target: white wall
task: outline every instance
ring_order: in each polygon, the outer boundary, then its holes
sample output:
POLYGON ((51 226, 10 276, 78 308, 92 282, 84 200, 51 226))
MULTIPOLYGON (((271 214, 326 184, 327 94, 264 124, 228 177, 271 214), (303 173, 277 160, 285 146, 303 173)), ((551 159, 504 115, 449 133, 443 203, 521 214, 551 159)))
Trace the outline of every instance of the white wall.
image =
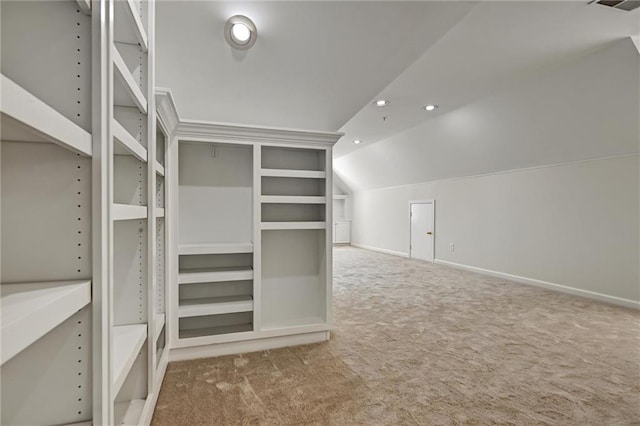
POLYGON ((353 243, 408 254, 409 240, 408 200, 436 199, 436 259, 519 276, 638 302, 640 298, 639 248, 640 186, 640 157, 635 155, 527 169, 488 175, 358 192, 354 195, 354 219, 352 237, 353 243), (450 242, 455 244, 455 252, 447 250, 450 242))

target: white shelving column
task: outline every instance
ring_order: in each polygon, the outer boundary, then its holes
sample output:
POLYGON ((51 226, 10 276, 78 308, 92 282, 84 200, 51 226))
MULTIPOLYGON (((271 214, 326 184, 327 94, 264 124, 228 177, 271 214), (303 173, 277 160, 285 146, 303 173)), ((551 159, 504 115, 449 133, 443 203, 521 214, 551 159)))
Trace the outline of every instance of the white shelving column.
POLYGON ((154 13, 155 3, 151 0, 109 0, 109 22, 113 23, 109 33, 109 45, 112 88, 108 118, 110 128, 108 156, 109 160, 108 175, 110 179, 108 194, 110 209, 109 235, 111 240, 109 252, 111 261, 110 287, 111 373, 109 398, 109 424, 149 424, 156 399, 155 380, 154 302, 153 297, 156 278, 156 219, 158 212, 156 205, 155 138, 154 59, 154 13))
POLYGON ((92 337, 100 338, 101 329, 96 334, 92 329, 92 313, 99 309, 92 301, 93 274, 96 264, 92 262, 92 243, 99 243, 102 235, 92 235, 92 193, 99 191, 91 177, 96 142, 92 137, 92 53, 99 53, 100 43, 92 43, 92 19, 72 0, 56 2, 40 1, 0 3, 0 28, 2 33, 0 105, 1 116, 1 215, 2 273, 0 289, 1 358, 0 379, 2 411, 0 421, 3 425, 62 424, 93 421, 94 402, 90 383, 100 381, 100 377, 92 377, 92 337))

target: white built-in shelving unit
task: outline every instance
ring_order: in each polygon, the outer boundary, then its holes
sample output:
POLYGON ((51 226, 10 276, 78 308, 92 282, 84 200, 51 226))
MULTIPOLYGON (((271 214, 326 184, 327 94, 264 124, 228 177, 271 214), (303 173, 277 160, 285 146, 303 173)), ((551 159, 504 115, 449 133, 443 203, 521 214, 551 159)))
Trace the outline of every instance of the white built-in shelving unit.
POLYGON ((149 424, 168 358, 164 343, 166 262, 164 165, 168 138, 156 139, 154 84, 154 1, 66 0, 62 1, 0 2, 2 39, 1 98, 2 221, 1 348, 0 384, 3 425, 114 424, 149 424))
POLYGON ((8 425, 77 423, 92 419, 92 364, 92 294, 92 167, 94 147, 92 132, 91 18, 83 13, 73 0, 62 2, 4 2, 0 3, 2 49, 1 54, 0 110, 1 168, 1 245, 2 257, 0 294, 1 354, 0 380, 2 413, 0 423, 8 425))
POLYGON ((331 218, 332 203, 326 200, 331 191, 331 147, 341 135, 335 134, 247 127, 181 120, 170 143, 169 162, 177 172, 169 182, 170 192, 176 194, 169 208, 175 218, 169 246, 174 255, 170 269, 173 283, 169 288, 169 339, 173 360, 326 340, 331 322, 331 235, 327 233, 327 218, 331 218))

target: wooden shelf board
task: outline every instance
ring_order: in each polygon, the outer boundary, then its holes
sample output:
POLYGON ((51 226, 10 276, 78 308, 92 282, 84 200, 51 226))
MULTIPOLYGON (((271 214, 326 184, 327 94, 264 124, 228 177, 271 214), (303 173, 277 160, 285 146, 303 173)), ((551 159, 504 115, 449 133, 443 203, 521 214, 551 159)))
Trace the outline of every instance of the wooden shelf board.
POLYGON ((322 229, 326 229, 326 222, 301 222, 261 222, 261 230, 283 230, 322 229))
POLYGON ((144 206, 121 204, 112 204, 112 219, 115 221, 126 220, 147 219, 147 208, 148 207, 144 206))
POLYGON ((141 18, 139 8, 139 3, 132 0, 119 0, 114 3, 114 38, 116 42, 131 43, 139 44, 144 53, 148 52, 148 37, 141 18))
POLYGON ((278 177, 301 178, 310 178, 321 179, 326 178, 326 172, 324 171, 293 170, 285 169, 264 169, 264 167, 261 171, 261 176, 266 177, 278 177))
POLYGON ((253 311, 253 301, 252 296, 238 296, 218 297, 180 300, 179 305, 178 314, 179 318, 237 313, 253 311))
POLYGON ((124 383, 142 347, 147 336, 147 324, 137 324, 133 325, 113 326, 113 381, 113 394, 117 395, 120 389, 124 383))
POLYGON ((154 162, 154 167, 157 174, 164 177, 165 175, 165 167, 157 161, 154 162))
POLYGON ((157 341, 158 337, 159 337, 163 327, 165 326, 165 314, 155 314, 154 319, 154 329, 153 342, 157 341))
POLYGON ((114 141, 116 142, 114 149, 116 155, 131 155, 143 162, 147 162, 147 152, 146 148, 127 131, 121 124, 114 120, 113 125, 114 141))
POLYGON ((117 48, 112 48, 115 76, 114 99, 116 105, 123 106, 136 106, 142 113, 147 114, 147 102, 143 93, 125 63, 117 48))
POLYGON ((186 339, 218 335, 240 333, 253 331, 253 326, 250 322, 245 324, 240 324, 225 326, 214 327, 194 329, 180 330, 179 333, 179 340, 186 339))
POLYGON ((132 401, 116 402, 115 405, 115 413, 125 413, 121 415, 122 419, 120 421, 119 425, 134 426, 138 426, 143 413, 146 402, 146 400, 140 399, 130 400, 132 401))
POLYGON ((296 204, 326 204, 326 196, 284 196, 262 195, 261 198, 261 203, 296 204))
POLYGON ((1 365, 43 336, 91 302, 91 280, 80 280, 9 284, 2 284, 0 291, 2 296, 0 300, 1 314, 1 365))
POLYGON ((237 281, 249 280, 253 279, 253 268, 246 266, 244 267, 226 267, 199 269, 184 270, 179 272, 179 284, 205 283, 212 282, 237 281))
POLYGON ((0 89, 2 96, 2 102, 0 102, 0 109, 2 114, 1 133, 2 140, 8 140, 28 142, 48 142, 57 144, 66 149, 87 156, 92 156, 92 138, 91 134, 2 74, 0 89))
POLYGON ((179 255, 191 255, 214 254, 226 254, 249 253, 253 253, 254 250, 253 243, 249 242, 239 242, 217 243, 183 243, 178 246, 179 255))

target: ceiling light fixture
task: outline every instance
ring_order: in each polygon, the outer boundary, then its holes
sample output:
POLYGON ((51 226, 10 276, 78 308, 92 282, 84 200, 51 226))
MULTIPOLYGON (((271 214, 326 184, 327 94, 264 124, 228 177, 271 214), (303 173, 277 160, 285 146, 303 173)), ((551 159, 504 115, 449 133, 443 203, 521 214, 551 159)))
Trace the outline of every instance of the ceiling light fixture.
POLYGON ((363 142, 360 140, 354 140, 353 143, 355 144, 359 144, 363 142))
POLYGON ((423 108, 427 111, 431 111, 429 112, 436 110, 438 107, 438 105, 427 105, 423 108))
POLYGON ((381 99, 374 102, 374 104, 375 106, 382 107, 386 106, 390 104, 390 101, 383 99, 381 99))
POLYGON ((234 15, 226 21, 224 32, 226 41, 228 42, 231 47, 240 50, 246 50, 253 46, 257 38, 257 30, 255 25, 248 17, 241 15, 234 15))

